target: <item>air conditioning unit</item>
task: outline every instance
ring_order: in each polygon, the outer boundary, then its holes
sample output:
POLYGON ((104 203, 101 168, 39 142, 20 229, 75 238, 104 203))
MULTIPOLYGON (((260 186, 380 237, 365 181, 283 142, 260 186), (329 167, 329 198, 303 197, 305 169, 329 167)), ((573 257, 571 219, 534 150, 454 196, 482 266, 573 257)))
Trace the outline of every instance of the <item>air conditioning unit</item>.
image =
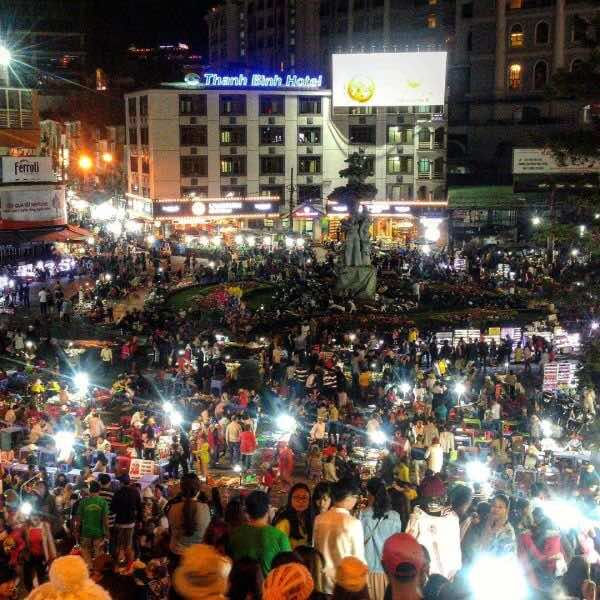
POLYGON ((401 115, 398 115, 397 118, 397 123, 400 124, 404 124, 405 122, 405 117, 401 115))
POLYGON ((230 154, 232 155, 236 155, 237 153, 237 148, 235 147, 231 147, 230 150, 230 154))
POLYGON ((398 154, 402 154, 403 152, 403 147, 401 146, 397 146, 396 149, 398 154))
POLYGON ((275 117, 269 117, 268 120, 268 124, 273 125, 276 123, 275 117))
POLYGON ((307 118, 307 125, 313 125, 314 121, 313 118, 307 118))
POLYGON ((309 154, 313 154, 313 148, 311 147, 306 147, 306 153, 309 154))
POLYGON ((366 117, 362 116, 360 117, 359 118, 359 124, 364 124, 362 125, 366 124, 367 120, 366 122, 366 117))
POLYGON ((237 178, 233 177, 232 177, 230 182, 232 186, 233 185, 237 185, 238 181, 237 178))
POLYGON ((273 147, 269 147, 268 152, 270 153, 268 154, 274 155, 276 153, 276 149, 273 147))
POLYGON ((192 155, 196 155, 197 153, 197 149, 196 147, 192 147, 191 149, 190 147, 190 154, 192 155))
POLYGON ((306 180, 308 184, 312 184, 313 182, 313 177, 311 176, 307 176, 306 180))
POLYGON ((403 182, 403 176, 399 175, 397 175, 396 178, 396 183, 402 184, 403 182))
POLYGON ((195 117, 191 117, 190 120, 190 124, 196 124, 197 122, 197 118, 195 117))
POLYGON ((230 117, 229 119, 229 123, 230 125, 234 125, 237 124, 237 120, 236 117, 230 117))
POLYGON ((191 178, 191 185, 197 185, 198 183, 198 179, 196 178, 191 178))
POLYGON ((276 184, 276 177, 269 177, 268 182, 269 180, 269 184, 276 184))

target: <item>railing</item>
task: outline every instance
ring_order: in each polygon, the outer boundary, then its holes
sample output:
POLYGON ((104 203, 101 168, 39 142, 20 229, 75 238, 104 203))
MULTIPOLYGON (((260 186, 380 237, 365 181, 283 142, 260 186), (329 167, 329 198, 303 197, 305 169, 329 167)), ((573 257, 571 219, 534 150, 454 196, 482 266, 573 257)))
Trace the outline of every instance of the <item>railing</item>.
POLYGON ((0 109, 0 128, 17 129, 33 129, 33 112, 30 110, 6 109, 0 109))

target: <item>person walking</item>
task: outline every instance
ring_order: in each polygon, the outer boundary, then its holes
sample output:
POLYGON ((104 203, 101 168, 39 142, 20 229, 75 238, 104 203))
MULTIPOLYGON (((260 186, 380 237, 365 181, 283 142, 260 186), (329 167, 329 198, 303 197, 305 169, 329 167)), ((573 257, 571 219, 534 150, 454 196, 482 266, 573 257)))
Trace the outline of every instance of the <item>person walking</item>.
POLYGON ((240 459, 240 436, 242 432, 242 429, 238 419, 237 415, 233 415, 230 422, 227 426, 225 432, 225 440, 229 451, 230 465, 232 466, 238 463, 240 459))
POLYGON ((79 502, 77 514, 77 518, 81 551, 82 555, 88 566, 92 566, 93 560, 101 554, 103 546, 109 535, 109 507, 105 498, 100 496, 101 486, 97 481, 90 481, 89 488, 90 495, 79 502))

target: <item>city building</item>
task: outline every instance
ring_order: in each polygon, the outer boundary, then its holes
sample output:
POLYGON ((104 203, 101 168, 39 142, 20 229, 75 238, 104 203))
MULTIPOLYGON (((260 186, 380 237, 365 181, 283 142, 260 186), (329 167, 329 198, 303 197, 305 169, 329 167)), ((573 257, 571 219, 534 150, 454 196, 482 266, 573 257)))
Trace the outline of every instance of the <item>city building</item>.
POLYGON ((182 228, 203 228, 215 223, 243 228, 276 226, 291 215, 295 231, 335 237, 347 208, 325 201, 333 189, 346 183, 339 175, 349 154, 362 150, 373 168, 369 182, 377 186, 377 198, 366 207, 374 218, 373 235, 400 243, 422 237, 426 218, 443 219, 446 203, 446 114, 444 105, 333 107, 331 89, 324 87, 320 77, 251 74, 228 76, 204 72, 202 80, 188 78, 187 82, 126 94, 125 102, 128 143, 127 151, 128 199, 141 211, 152 212, 154 220, 182 228))
POLYGON ((206 16, 209 43, 208 64, 213 69, 244 66, 275 72, 320 71, 319 32, 319 0, 225 0, 211 9, 206 16))
POLYGON ((452 183, 485 183, 511 185, 512 148, 539 146, 552 134, 571 130, 581 125, 584 115, 582 103, 571 99, 549 98, 546 87, 552 75, 562 68, 573 71, 591 54, 587 40, 593 20, 600 14, 600 4, 594 0, 457 0, 456 5, 454 38, 449 76, 449 140, 448 144, 449 178, 452 183))

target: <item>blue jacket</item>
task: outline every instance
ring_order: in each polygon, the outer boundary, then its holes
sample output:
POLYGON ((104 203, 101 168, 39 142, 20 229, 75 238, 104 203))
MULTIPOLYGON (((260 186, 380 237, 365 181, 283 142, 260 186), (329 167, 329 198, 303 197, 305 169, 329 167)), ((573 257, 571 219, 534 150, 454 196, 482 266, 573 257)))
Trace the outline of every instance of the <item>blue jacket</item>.
POLYGON ((402 524, 400 516, 396 511, 391 510, 381 519, 377 519, 373 517, 373 509, 369 507, 360 512, 360 520, 363 526, 365 543, 365 555, 367 564, 370 572, 383 572, 383 568, 381 562, 381 558, 384 542, 393 534, 402 532, 402 524))

